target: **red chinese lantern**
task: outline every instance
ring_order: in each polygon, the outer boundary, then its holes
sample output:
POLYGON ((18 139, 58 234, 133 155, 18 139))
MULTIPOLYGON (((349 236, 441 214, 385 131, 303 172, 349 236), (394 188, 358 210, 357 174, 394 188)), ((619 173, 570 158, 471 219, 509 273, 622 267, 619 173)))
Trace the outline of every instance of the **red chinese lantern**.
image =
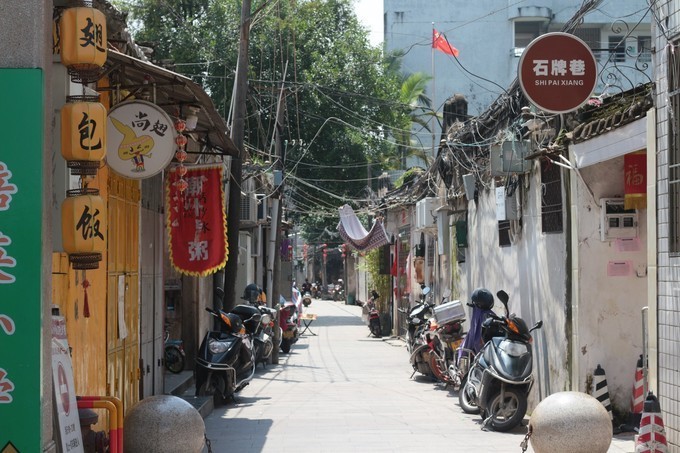
POLYGON ((66 66, 74 82, 90 83, 96 81, 99 77, 107 58, 107 40, 106 17, 102 12, 92 7, 90 2, 83 1, 82 6, 65 9, 59 21, 59 28, 58 32, 61 57, 62 64, 66 66))
POLYGON ((62 241, 64 250, 69 256, 73 269, 95 269, 99 267, 99 262, 102 258, 102 253, 106 248, 106 237, 107 225, 106 208, 103 200, 96 189, 77 189, 67 191, 67 197, 64 201, 61 208, 62 241))
POLYGON ((69 96, 66 103, 61 111, 61 153, 72 173, 76 175, 95 175, 106 152, 106 137, 107 115, 105 107, 99 101, 98 96, 69 96))

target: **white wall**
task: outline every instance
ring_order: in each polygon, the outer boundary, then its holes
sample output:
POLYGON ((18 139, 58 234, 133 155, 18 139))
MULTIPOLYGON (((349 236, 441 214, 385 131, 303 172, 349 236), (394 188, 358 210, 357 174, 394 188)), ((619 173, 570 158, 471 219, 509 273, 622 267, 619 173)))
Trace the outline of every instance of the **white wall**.
MULTIPOLYGON (((468 202, 468 248, 466 252, 466 262, 458 264, 460 273, 459 290, 462 299, 467 298, 476 287, 485 287, 494 293, 501 289, 505 290, 510 296, 509 306, 511 311, 517 313, 531 326, 539 320, 544 320, 543 328, 534 332, 534 366, 536 382, 529 402, 533 406, 539 401, 552 393, 569 389, 568 354, 568 328, 566 300, 567 257, 564 234, 545 234, 541 232, 540 201, 535 194, 541 192, 539 168, 535 166, 525 185, 528 189, 528 195, 523 196, 521 236, 516 244, 506 247, 498 247, 498 225, 496 219, 495 187, 480 191, 478 202, 468 202)), ((502 313, 502 306, 498 300, 496 310, 502 313)))
POLYGON ((622 251, 617 240, 601 241, 600 224, 601 207, 597 205, 600 198, 623 198, 623 156, 579 170, 584 179, 574 178, 577 189, 577 230, 578 256, 576 260, 579 275, 578 290, 575 299, 578 306, 578 342, 576 346, 578 366, 578 381, 576 389, 586 391, 586 378, 593 373, 599 363, 605 371, 611 404, 625 415, 629 410, 637 360, 642 351, 642 327, 641 308, 647 305, 647 256, 646 243, 647 229, 645 211, 639 212, 639 241, 634 242, 638 251, 622 251), (627 276, 608 276, 608 266, 609 262, 631 262, 631 274, 627 276), (586 187, 584 180, 593 192, 594 198, 586 187))

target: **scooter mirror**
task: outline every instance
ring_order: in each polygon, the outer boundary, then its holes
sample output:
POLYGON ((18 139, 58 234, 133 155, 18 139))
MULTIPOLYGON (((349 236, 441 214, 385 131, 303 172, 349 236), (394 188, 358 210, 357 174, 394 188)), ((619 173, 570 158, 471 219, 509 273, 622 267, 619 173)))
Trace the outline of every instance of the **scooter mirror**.
POLYGON ((509 296, 504 290, 500 290, 497 292, 497 296, 500 301, 504 304, 508 304, 507 303, 509 300, 509 296))
POLYGON ((537 322, 536 322, 534 326, 532 327, 530 331, 532 331, 541 328, 543 325, 543 321, 541 320, 537 322))

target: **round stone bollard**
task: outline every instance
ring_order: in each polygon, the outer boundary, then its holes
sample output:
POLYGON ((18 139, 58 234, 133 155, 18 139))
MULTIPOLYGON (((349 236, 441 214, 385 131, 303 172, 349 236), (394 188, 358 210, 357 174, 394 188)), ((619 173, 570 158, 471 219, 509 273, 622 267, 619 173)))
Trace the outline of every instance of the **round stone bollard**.
POLYGON ((607 453, 612 440, 612 423, 608 412, 597 399, 587 394, 579 392, 558 392, 541 401, 531 415, 529 425, 531 432, 530 443, 536 453, 568 452, 573 453, 607 453))
POLYGON ((124 452, 129 453, 201 453, 205 444, 205 424, 199 412, 188 402, 178 397, 170 395, 159 395, 144 398, 130 410, 124 419, 124 452))

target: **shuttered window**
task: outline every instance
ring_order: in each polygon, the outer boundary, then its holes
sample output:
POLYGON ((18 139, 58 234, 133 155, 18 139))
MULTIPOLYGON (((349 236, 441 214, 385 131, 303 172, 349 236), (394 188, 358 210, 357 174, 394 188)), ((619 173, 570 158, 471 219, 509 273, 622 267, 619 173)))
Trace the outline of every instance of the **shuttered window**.
POLYGON ((680 250, 680 128, 677 123, 680 118, 680 60, 677 55, 678 49, 678 41, 668 49, 668 96, 669 100, 667 125, 668 129, 669 163, 668 180, 669 186, 669 244, 670 252, 677 254, 680 250))
POLYGON ((559 233, 563 232, 563 209, 561 175, 560 167, 547 158, 541 161, 541 220, 543 233, 559 233))

